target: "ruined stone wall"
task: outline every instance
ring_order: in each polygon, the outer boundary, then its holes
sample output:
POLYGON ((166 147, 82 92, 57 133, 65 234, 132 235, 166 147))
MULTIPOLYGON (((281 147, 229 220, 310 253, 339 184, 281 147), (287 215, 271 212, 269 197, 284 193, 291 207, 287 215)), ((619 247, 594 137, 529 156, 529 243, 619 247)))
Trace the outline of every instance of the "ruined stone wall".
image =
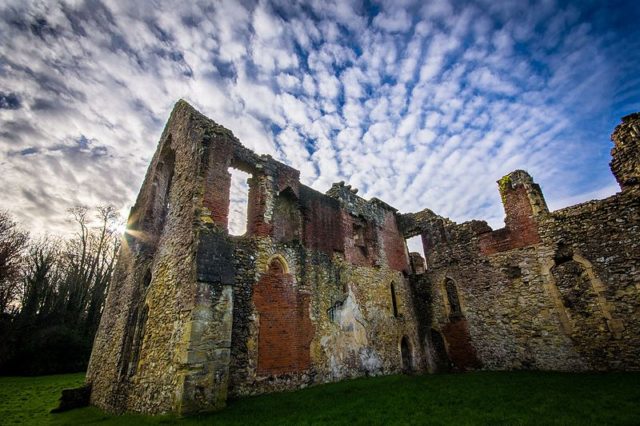
POLYGON ((130 218, 129 228, 94 349, 88 379, 93 386, 92 403, 112 411, 169 412, 185 413, 221 408, 229 395, 245 395, 293 388, 367 374, 382 374, 423 368, 423 349, 418 339, 414 305, 408 283, 409 261, 403 236, 398 229, 396 210, 378 200, 367 201, 357 196, 356 191, 337 183, 326 196, 299 183, 299 172, 266 156, 260 156, 243 147, 230 132, 201 115, 183 101, 178 103, 169 121, 130 218), (243 236, 229 236, 230 167, 250 173, 247 231, 243 236))
POLYGON ((497 369, 588 370, 640 369, 640 323, 640 301, 638 261, 640 254, 640 199, 633 189, 601 201, 594 201, 549 213, 540 189, 523 171, 517 171, 499 181, 507 215, 505 228, 493 231, 483 222, 474 221, 457 225, 428 211, 403 216, 403 231, 410 235, 421 233, 425 244, 428 267, 426 273, 432 292, 432 314, 430 319, 434 331, 443 336, 448 358, 454 367, 463 370, 480 368, 497 369))
POLYGON ((230 395, 244 395, 297 388, 319 383, 364 375, 387 374, 403 370, 400 343, 403 337, 407 338, 411 352, 409 369, 423 369, 423 353, 417 334, 417 325, 412 297, 405 274, 408 263, 406 247, 397 227, 394 210, 382 203, 372 203, 357 197, 351 189, 338 184, 327 196, 301 185, 297 205, 301 215, 300 229, 290 229, 292 222, 282 223, 274 216, 271 238, 250 238, 246 236, 237 242, 245 248, 236 250, 235 262, 242 275, 236 282, 230 395), (271 272, 274 262, 278 271, 283 264, 288 272, 283 274, 271 272), (299 239, 280 239, 280 235, 300 235, 299 239), (392 285, 396 301, 395 313, 393 308, 392 285))
POLYGON ((194 263, 193 199, 197 189, 196 176, 197 170, 190 166, 196 160, 194 148, 199 137, 189 122, 190 110, 178 105, 163 133, 157 153, 154 157, 129 220, 130 231, 125 237, 94 345, 86 380, 92 384, 92 403, 108 410, 118 412, 129 410, 148 412, 160 412, 174 409, 174 396, 178 387, 180 357, 184 355, 189 313, 193 303, 195 289, 193 285, 194 263), (169 155, 175 164, 163 173, 169 155))
POLYGON ((494 231, 482 220, 456 224, 428 210, 402 215, 379 199, 364 200, 348 184, 336 183, 324 194, 300 184, 298 171, 269 157, 249 151, 228 131, 180 100, 172 112, 132 212, 92 354, 87 379, 92 386, 91 403, 111 411, 168 412, 188 413, 223 408, 228 397, 292 389, 352 377, 423 370, 518 369, 573 370, 640 369, 640 270, 640 213, 638 163, 638 115, 627 116, 615 132, 612 167, 624 191, 606 200, 591 202, 549 213, 539 186, 525 171, 515 171, 498 182, 506 213, 505 227, 494 231), (247 230, 243 236, 229 236, 230 167, 250 173, 247 230), (405 239, 421 234, 427 263, 416 253, 408 254, 405 239))

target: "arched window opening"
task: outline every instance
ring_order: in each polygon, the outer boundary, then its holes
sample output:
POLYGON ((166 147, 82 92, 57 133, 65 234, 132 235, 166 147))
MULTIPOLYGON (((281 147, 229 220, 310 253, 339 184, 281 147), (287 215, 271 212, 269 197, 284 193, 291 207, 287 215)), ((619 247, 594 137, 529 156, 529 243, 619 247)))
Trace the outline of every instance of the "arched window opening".
POLYGON ((228 231, 230 235, 241 236, 245 234, 247 230, 249 194, 249 188, 248 181, 251 177, 251 174, 245 172, 235 168, 228 168, 231 178, 229 202, 228 231))
POLYGON ((449 315, 451 319, 459 318, 463 316, 462 315, 461 307, 457 290, 455 282, 451 278, 447 278, 445 282, 445 288, 450 311, 449 315))
POLYGON ((127 323, 125 329, 125 333, 123 345, 121 353, 120 368, 120 376, 124 376, 129 372, 130 363, 132 352, 132 348, 136 325, 136 321, 138 316, 138 308, 136 307, 131 310, 127 319, 127 323))
POLYGON ((156 172, 153 181, 153 185, 151 198, 150 217, 146 222, 152 228, 147 230, 158 237, 161 233, 170 209, 170 193, 173 181, 175 165, 175 153, 170 147, 170 136, 165 143, 165 147, 162 152, 156 167, 156 172))
POLYGON ((130 363, 129 364, 129 376, 132 376, 136 374, 139 361, 139 357, 144 340, 149 309, 147 305, 145 305, 139 318, 138 319, 136 328, 133 340, 130 363))
POLYGON ((398 309, 396 295, 394 283, 392 282, 390 286, 391 295, 392 307, 393 316, 397 318, 398 316, 398 309))

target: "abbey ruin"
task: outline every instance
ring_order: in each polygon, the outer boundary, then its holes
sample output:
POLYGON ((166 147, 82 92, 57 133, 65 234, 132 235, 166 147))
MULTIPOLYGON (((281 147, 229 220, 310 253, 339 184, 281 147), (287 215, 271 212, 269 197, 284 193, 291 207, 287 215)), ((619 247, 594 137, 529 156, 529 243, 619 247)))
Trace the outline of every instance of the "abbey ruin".
POLYGON ((612 197, 549 212, 540 188, 525 171, 516 171, 498 180, 506 214, 504 229, 492 230, 483 220, 457 224, 428 210, 403 215, 380 199, 365 200, 345 183, 334 184, 325 195, 300 183, 298 170, 247 149, 230 133, 180 100, 170 116, 129 219, 129 227, 94 345, 87 376, 92 403, 111 412, 188 413, 222 408, 227 398, 291 389, 358 376, 416 372, 530 369, 567 371, 640 369, 640 113, 627 116, 614 132, 611 168, 622 190, 612 197), (250 173, 247 233, 241 236, 229 236, 230 167, 250 173), (427 259, 407 251, 406 238, 421 236, 427 259))

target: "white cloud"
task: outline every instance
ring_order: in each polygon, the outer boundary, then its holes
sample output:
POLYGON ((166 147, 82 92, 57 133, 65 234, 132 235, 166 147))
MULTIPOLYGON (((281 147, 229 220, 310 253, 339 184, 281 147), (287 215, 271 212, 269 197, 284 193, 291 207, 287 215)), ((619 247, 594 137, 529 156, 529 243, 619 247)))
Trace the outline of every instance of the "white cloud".
POLYGON ((359 188, 364 197, 378 196, 406 213, 427 207, 456 220, 483 218, 498 226, 503 216, 495 180, 516 168, 527 168, 544 187, 553 206, 610 191, 613 181, 607 169, 607 136, 615 124, 610 111, 638 106, 637 62, 627 53, 637 50, 637 38, 595 29, 598 23, 582 15, 577 5, 561 7, 552 0, 543 0, 530 7, 517 2, 478 1, 460 5, 445 0, 382 2, 374 13, 358 1, 310 1, 305 4, 223 1, 210 5, 156 1, 152 9, 132 1, 40 3, 11 0, 0 6, 0 96, 14 95, 20 104, 14 109, 0 109, 0 160, 5 188, 1 201, 34 230, 66 230, 65 209, 75 203, 93 204, 111 202, 123 209, 132 204, 173 103, 183 96, 210 117, 233 131, 246 146, 260 153, 268 153, 300 170, 302 181, 322 191, 343 178, 359 188))

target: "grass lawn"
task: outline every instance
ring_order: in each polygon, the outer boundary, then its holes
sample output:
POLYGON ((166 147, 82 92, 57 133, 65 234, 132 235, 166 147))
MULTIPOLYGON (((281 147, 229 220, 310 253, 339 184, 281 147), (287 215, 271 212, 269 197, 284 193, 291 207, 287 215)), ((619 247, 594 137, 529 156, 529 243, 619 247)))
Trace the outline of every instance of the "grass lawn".
POLYGON ((82 384, 83 374, 36 377, 32 378, 0 377, 0 424, 169 424, 173 423, 196 424, 348 424, 455 424, 495 424, 619 424, 640 425, 640 373, 576 374, 533 372, 478 372, 480 373, 366 378, 313 387, 302 391, 261 396, 230 401, 228 408, 220 412, 180 419, 169 416, 153 417, 130 415, 120 417, 107 415, 93 407, 57 414, 47 413, 55 405, 61 389, 82 384))

